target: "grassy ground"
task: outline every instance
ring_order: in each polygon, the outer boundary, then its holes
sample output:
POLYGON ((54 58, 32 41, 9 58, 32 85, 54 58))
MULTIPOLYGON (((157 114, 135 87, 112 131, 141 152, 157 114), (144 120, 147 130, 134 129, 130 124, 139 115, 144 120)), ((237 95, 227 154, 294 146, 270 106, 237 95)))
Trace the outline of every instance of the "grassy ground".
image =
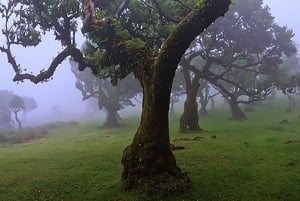
POLYGON ((300 200, 300 123, 299 112, 285 113, 283 108, 261 108, 259 112, 247 114, 249 119, 244 122, 235 122, 226 120, 228 113, 215 113, 208 117, 201 118, 201 126, 210 132, 203 133, 179 134, 178 130, 177 117, 171 118, 171 138, 176 145, 183 145, 186 149, 174 151, 179 165, 183 171, 188 173, 192 181, 192 186, 190 190, 182 194, 174 195, 166 198, 148 197, 135 191, 122 193, 119 184, 120 173, 122 168, 120 162, 122 151, 130 142, 137 126, 135 119, 126 119, 124 128, 109 130, 98 129, 96 124, 89 124, 54 130, 44 138, 21 144, 0 144, 0 201, 51 200, 92 200, 107 201, 111 200, 120 201, 160 200, 173 201, 292 201, 300 200), (187 141, 182 138, 192 138, 196 136, 204 137, 199 141, 187 141), (288 123, 279 124, 283 119, 288 119, 288 123), (212 138, 213 134, 217 138, 212 138))

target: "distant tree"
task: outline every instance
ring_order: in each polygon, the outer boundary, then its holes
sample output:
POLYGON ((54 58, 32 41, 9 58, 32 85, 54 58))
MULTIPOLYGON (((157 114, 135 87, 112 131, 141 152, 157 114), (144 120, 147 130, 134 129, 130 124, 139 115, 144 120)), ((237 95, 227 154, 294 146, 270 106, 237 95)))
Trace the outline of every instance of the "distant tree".
POLYGON ((278 71, 273 74, 273 79, 276 80, 275 84, 278 89, 282 91, 284 95, 288 98, 288 106, 286 110, 287 112, 291 112, 295 106, 296 105, 295 98, 294 100, 295 95, 299 95, 300 83, 300 59, 298 55, 294 55, 291 57, 284 57, 282 63, 279 67, 278 71))
POLYGON ((131 100, 139 93, 141 93, 141 88, 137 80, 132 75, 125 78, 119 81, 118 85, 112 86, 108 79, 101 79, 94 75, 92 73, 88 68, 83 71, 79 71, 75 64, 71 61, 72 66, 72 70, 77 80, 75 84, 76 88, 80 90, 84 100, 92 98, 97 98, 98 102, 98 106, 99 110, 104 109, 106 113, 106 119, 102 127, 108 128, 112 128, 120 126, 120 117, 118 111, 124 109, 128 106, 136 106, 131 100))
POLYGON ((17 113, 21 111, 23 112, 23 121, 26 115, 26 114, 33 110, 37 107, 37 105, 34 99, 29 97, 21 97, 17 95, 10 91, 4 90, 0 90, 0 128, 3 127, 14 127, 14 121, 12 117, 12 113, 13 113, 15 117, 15 121, 17 122, 18 127, 20 127, 21 123, 21 121, 17 113))
POLYGON ((5 90, 0 90, 0 124, 0 128, 9 128, 14 127, 14 123, 12 117, 11 118, 11 113, 9 105, 9 103, 11 100, 13 96, 13 92, 5 90))
POLYGON ((0 129, 12 128, 14 127, 14 123, 12 118, 11 116, 11 112, 8 110, 9 111, 5 110, 0 110, 0 129))
POLYGON ((204 79, 200 79, 200 86, 198 91, 199 103, 200 103, 199 116, 203 115, 205 116, 209 114, 207 108, 207 104, 208 106, 209 101, 211 101, 212 108, 210 109, 214 110, 214 97, 220 94, 220 92, 213 90, 213 89, 208 81, 204 79))
POLYGON ((19 120, 18 113, 24 110, 25 108, 25 104, 23 98, 19 96, 15 95, 14 94, 11 100, 10 99, 9 105, 10 109, 14 115, 16 121, 19 129, 23 128, 22 127, 21 121, 19 120))
POLYGON ((193 59, 198 56, 198 54, 194 54, 194 50, 192 49, 189 53, 189 54, 184 56, 181 60, 180 66, 181 65, 182 66, 182 70, 184 77, 186 89, 186 99, 184 103, 184 109, 183 113, 180 118, 179 122, 180 124, 179 128, 180 132, 185 133, 191 131, 200 131, 201 129, 198 122, 199 121, 198 110, 197 96, 199 87, 200 87, 199 80, 201 78, 201 74, 200 73, 196 74, 192 74, 189 70, 189 66, 191 68, 193 59))

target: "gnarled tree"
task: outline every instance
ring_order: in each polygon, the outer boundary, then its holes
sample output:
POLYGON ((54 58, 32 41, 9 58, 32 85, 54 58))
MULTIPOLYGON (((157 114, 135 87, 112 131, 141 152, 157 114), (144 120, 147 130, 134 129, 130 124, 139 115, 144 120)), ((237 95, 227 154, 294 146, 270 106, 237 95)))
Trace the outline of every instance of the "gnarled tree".
MULTIPOLYGON (((79 71, 89 67, 96 74, 101 74, 111 78, 112 83, 116 84, 118 79, 122 79, 132 72, 140 82, 143 89, 143 104, 140 124, 131 144, 123 151, 122 162, 124 169, 122 175, 122 182, 124 190, 128 190, 137 187, 149 193, 159 193, 164 194, 174 191, 182 191, 189 186, 190 181, 187 175, 183 173, 177 165, 175 158, 170 149, 168 118, 171 88, 174 75, 180 59, 195 37, 205 30, 214 20, 223 15, 229 8, 230 0, 196 0, 189 12, 184 12, 179 18, 175 28, 171 30, 160 48, 154 49, 139 38, 135 39, 129 31, 133 31, 132 27, 144 28, 132 23, 130 28, 126 27, 124 22, 129 22, 131 18, 126 18, 126 14, 133 12, 130 8, 139 4, 141 10, 147 6, 144 1, 130 1, 125 10, 123 1, 115 1, 120 7, 106 9, 99 8, 100 12, 98 17, 102 22, 91 28, 87 35, 97 50, 95 56, 91 58, 85 57, 77 47, 72 35, 76 30, 76 22, 75 17, 80 14, 79 10, 80 6, 79 2, 71 0, 65 1, 57 1, 55 6, 51 6, 52 1, 15 0, 10 2, 8 6, 1 8, 6 22, 3 32, 7 41, 6 46, 0 48, 6 55, 15 72, 15 81, 28 79, 35 83, 49 79, 62 61, 70 56, 78 63, 79 71), (39 27, 44 31, 54 31, 64 48, 54 59, 48 68, 37 75, 23 73, 11 52, 11 46, 17 44, 25 46, 36 46, 40 40, 40 33, 34 30, 39 27), (18 20, 12 22, 12 26, 8 26, 11 13, 18 14, 18 20), (115 13, 118 13, 117 19, 115 13)), ((166 17, 161 9, 153 16, 161 17, 162 21, 166 17)), ((162 1, 148 1, 152 4, 162 1)))
POLYGON ((91 98, 96 98, 97 100, 98 109, 100 110, 104 109, 106 113, 106 119, 102 127, 107 128, 112 128, 119 127, 121 118, 118 112, 122 109, 124 109, 128 106, 134 107, 135 105, 132 100, 138 93, 141 93, 141 89, 137 80, 131 75, 126 76, 125 78, 119 81, 118 85, 112 86, 108 79, 101 79, 94 75, 92 73, 88 68, 83 71, 79 71, 74 63, 72 63, 72 70, 77 80, 75 85, 78 90, 80 90, 84 101, 91 98))
POLYGON ((25 104, 23 98, 19 96, 15 95, 14 94, 11 100, 10 99, 9 105, 10 109, 14 115, 16 121, 19 129, 23 128, 22 127, 22 124, 19 118, 18 113, 24 110, 25 108, 25 104))

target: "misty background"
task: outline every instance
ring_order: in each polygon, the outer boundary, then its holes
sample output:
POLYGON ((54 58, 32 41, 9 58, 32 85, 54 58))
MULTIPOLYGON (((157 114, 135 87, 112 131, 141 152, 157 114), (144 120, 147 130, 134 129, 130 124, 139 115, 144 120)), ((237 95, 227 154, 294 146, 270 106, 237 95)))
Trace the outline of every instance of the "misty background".
MULTIPOLYGON (((65 61, 58 67, 53 79, 48 82, 36 84, 29 81, 18 83, 12 81, 14 74, 13 70, 7 62, 7 59, 4 54, 0 54, 0 90, 9 90, 20 96, 25 96, 34 98, 38 104, 38 108, 30 113, 24 125, 38 124, 51 121, 66 120, 82 120, 82 118, 86 117, 86 103, 83 102, 81 92, 75 88, 75 76, 71 71, 71 67, 68 60, 65 61)), ((61 48, 59 42, 55 40, 53 35, 47 35, 43 37, 41 45, 33 48, 15 48, 13 52, 23 68, 26 68, 28 72, 38 73, 43 68, 47 68, 53 58, 61 48)), ((295 34, 294 40, 298 48, 300 43, 300 18, 298 9, 300 8, 300 1, 291 0, 287 0, 282 3, 281 1, 273 0, 264 0, 264 3, 270 7, 272 15, 274 16, 277 23, 282 26, 284 25, 293 30, 295 34)), ((83 44, 84 40, 83 36, 78 31, 77 36, 77 42, 79 47, 83 44)), ((95 118, 99 118, 104 115, 104 112, 100 112, 95 118)), ((128 107, 127 111, 133 110, 133 107, 128 107)), ((0 36, 1 41, 0 45, 4 43, 0 36)))

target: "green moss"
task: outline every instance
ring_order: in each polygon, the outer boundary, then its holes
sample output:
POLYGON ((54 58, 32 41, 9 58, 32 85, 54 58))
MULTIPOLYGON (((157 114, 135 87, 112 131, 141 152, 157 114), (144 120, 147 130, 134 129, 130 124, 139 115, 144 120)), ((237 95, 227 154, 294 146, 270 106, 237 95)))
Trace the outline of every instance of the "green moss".
POLYGON ((140 189, 150 195, 158 195, 162 197, 164 197, 173 193, 176 193, 183 192, 189 188, 190 186, 190 181, 189 177, 185 174, 180 175, 176 176, 175 177, 169 174, 165 173, 162 174, 143 178, 138 181, 138 185, 140 189))
POLYGON ((207 1, 203 0, 197 0, 196 3, 196 9, 202 10, 205 6, 205 2, 207 1))

